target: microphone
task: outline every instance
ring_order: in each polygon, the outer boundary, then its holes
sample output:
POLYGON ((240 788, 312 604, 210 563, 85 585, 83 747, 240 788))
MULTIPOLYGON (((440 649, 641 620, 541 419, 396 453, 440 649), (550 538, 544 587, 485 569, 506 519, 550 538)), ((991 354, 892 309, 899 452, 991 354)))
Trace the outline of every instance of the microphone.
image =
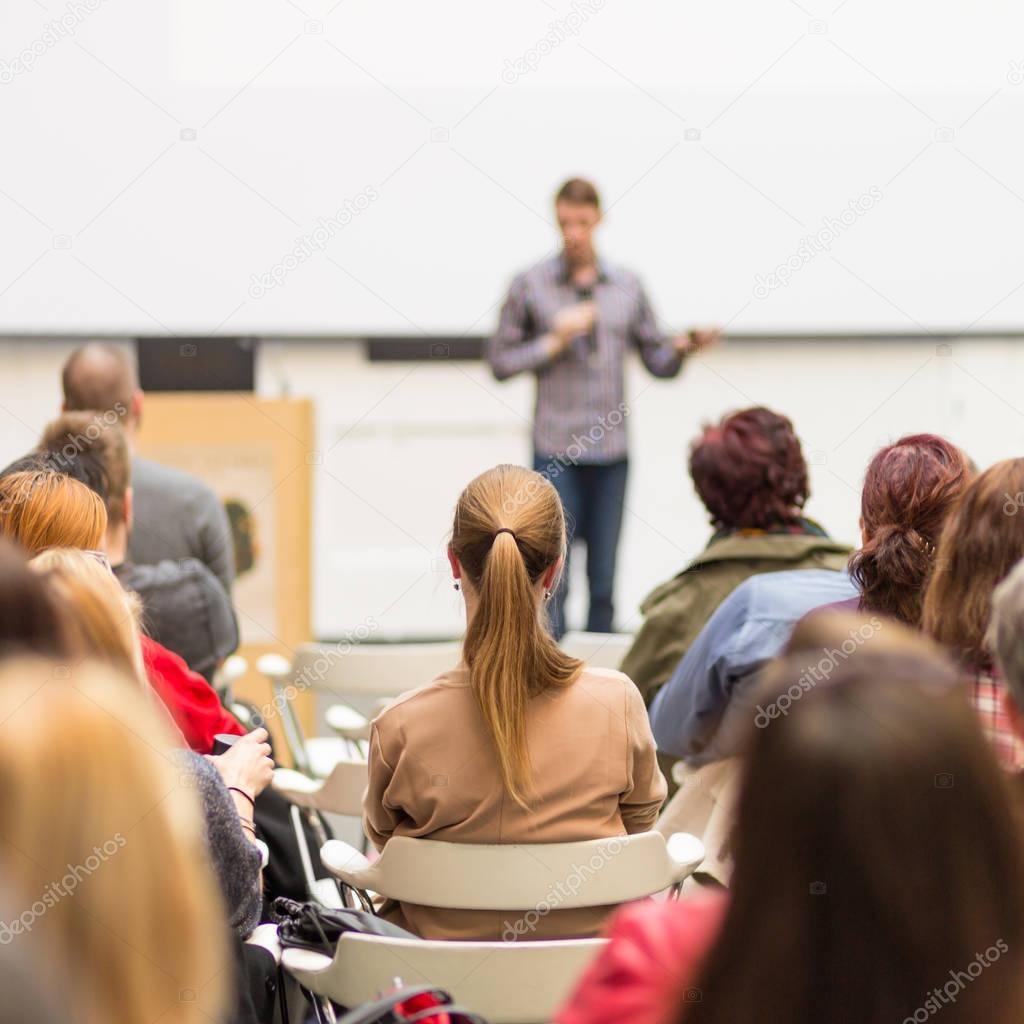
MULTIPOLYGON (((593 324, 588 331, 574 339, 574 346, 578 344, 589 356, 595 355, 597 350, 595 328, 593 324)), ((575 288, 576 296, 579 302, 593 301, 594 296, 594 290, 592 285, 584 286, 577 285, 575 288)))

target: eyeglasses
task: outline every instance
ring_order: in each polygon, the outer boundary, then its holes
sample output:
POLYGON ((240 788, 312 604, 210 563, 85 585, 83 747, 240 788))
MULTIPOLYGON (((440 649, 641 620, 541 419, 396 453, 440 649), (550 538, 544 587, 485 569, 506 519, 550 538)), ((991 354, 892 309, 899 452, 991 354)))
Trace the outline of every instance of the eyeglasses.
POLYGON ((96 561, 108 571, 112 572, 112 566, 106 553, 101 551, 88 549, 82 549, 82 554, 96 561))

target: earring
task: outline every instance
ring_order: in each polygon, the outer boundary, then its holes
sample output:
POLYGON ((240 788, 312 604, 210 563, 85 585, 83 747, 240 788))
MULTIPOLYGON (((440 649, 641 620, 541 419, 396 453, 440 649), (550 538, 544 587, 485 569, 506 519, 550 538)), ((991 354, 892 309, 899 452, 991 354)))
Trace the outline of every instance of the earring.
POLYGON ((549 600, 551 596, 551 592, 549 589, 545 589, 543 594, 544 598, 545 601, 549 600))
POLYGON ((461 590, 460 589, 460 585, 458 581, 457 580, 453 582, 453 588, 457 591, 461 590))

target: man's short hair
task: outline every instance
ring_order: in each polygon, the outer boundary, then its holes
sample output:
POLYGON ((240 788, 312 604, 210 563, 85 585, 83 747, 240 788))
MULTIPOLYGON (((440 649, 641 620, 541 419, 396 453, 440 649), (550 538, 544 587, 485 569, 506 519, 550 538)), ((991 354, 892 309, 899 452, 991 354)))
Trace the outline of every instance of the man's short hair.
POLYGON ((130 459, 123 431, 112 412, 67 412, 48 424, 40 442, 40 452, 50 467, 73 476, 80 476, 70 469, 78 462, 95 460, 101 466, 106 493, 94 487, 104 500, 109 522, 116 525, 125 521, 125 496, 130 483, 130 459))
POLYGON ((133 396, 139 387, 134 360, 123 349, 111 344, 95 342, 80 347, 73 352, 65 363, 62 372, 62 385, 65 407, 69 411, 85 411, 114 412, 122 421, 131 409, 133 396))
POLYGON ((986 638, 986 645, 993 656, 1013 701, 1020 710, 1024 713, 1024 560, 1018 562, 993 593, 990 618, 986 638))
POLYGON ((600 210, 600 199, 596 187, 588 180, 579 177, 569 179, 561 186, 556 195, 555 200, 556 205, 562 202, 580 205, 591 205, 600 210))

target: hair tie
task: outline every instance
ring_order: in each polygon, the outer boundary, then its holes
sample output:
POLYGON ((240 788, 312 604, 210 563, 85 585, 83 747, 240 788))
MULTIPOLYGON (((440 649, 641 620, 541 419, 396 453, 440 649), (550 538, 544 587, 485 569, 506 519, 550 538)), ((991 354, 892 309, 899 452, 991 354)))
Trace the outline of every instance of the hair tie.
POLYGON ((495 531, 494 537, 491 541, 496 540, 498 535, 502 533, 509 533, 517 543, 517 537, 513 530, 503 527, 495 531))

